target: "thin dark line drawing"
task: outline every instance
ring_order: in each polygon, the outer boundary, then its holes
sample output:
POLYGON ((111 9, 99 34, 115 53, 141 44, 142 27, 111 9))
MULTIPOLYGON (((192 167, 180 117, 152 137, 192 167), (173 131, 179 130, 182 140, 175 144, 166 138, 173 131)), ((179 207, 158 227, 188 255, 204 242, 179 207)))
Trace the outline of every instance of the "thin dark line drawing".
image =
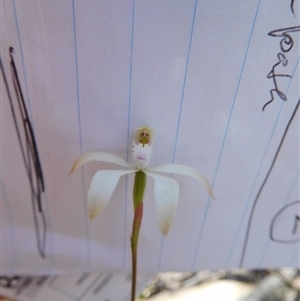
POLYGON ((17 102, 15 103, 11 94, 1 58, 0 59, 0 67, 5 87, 8 97, 10 103, 10 107, 22 156, 30 186, 34 223, 37 241, 37 246, 40 257, 45 258, 46 237, 47 231, 47 225, 45 215, 42 208, 42 196, 45 191, 44 177, 43 176, 42 167, 38 151, 36 140, 31 122, 29 117, 20 83, 16 66, 13 56, 14 51, 12 47, 9 47, 11 74, 17 102))
POLYGON ((294 16, 296 16, 294 10, 294 1, 296 0, 291 0, 290 7, 291 10, 294 16))
POLYGON ((242 268, 243 266, 246 254, 248 242, 254 214, 257 203, 264 188, 273 169, 280 151, 285 139, 291 124, 298 110, 300 103, 300 99, 299 99, 293 112, 288 122, 283 135, 280 142, 273 159, 270 167, 259 189, 253 204, 252 207, 248 222, 246 233, 243 245, 242 252, 240 260, 239 267, 242 268))
POLYGON ((299 215, 296 215, 295 217, 293 230, 292 231, 293 234, 296 234, 298 230, 299 227, 300 217, 299 215))
MULTIPOLYGON (((272 219, 271 225, 270 226, 269 235, 271 240, 278 243, 289 244, 296 243, 300 241, 300 238, 290 239, 284 239, 280 238, 280 239, 275 237, 274 233, 274 229, 275 223, 282 213, 287 209, 293 206, 298 205, 300 204, 300 203, 299 199, 298 201, 295 201, 286 205, 279 210, 272 219)), ((294 223, 292 231, 292 234, 295 235, 299 226, 300 218, 298 215, 295 215, 294 218, 294 223)))
POLYGON ((287 101, 287 98, 285 94, 281 91, 279 89, 277 81, 277 77, 286 77, 291 78, 291 75, 285 74, 276 74, 276 72, 275 70, 278 65, 282 64, 282 66, 286 67, 288 63, 288 61, 283 53, 279 53, 277 54, 278 62, 273 65, 272 69, 267 76, 268 79, 273 78, 274 88, 270 90, 271 100, 270 100, 263 105, 262 111, 264 111, 265 107, 270 104, 274 99, 274 94, 273 96, 274 91, 279 97, 281 99, 284 101, 287 101))
POLYGON ((280 46, 280 51, 277 55, 278 62, 274 64, 271 70, 267 76, 267 78, 273 80, 274 87, 270 91, 271 99, 267 102, 266 102, 262 108, 262 112, 270 103, 272 103, 274 99, 274 94, 275 92, 282 101, 287 101, 287 96, 278 88, 277 78, 281 77, 286 77, 291 78, 291 75, 285 74, 281 74, 277 73, 276 69, 280 64, 285 68, 288 64, 287 56, 283 53, 288 53, 293 47, 294 43, 293 39, 289 33, 294 33, 300 31, 300 26, 293 26, 295 27, 282 28, 274 30, 269 32, 268 35, 274 37, 281 37, 280 46))
POLYGON ((294 42, 290 34, 288 33, 294 33, 300 31, 300 26, 295 26, 293 27, 282 28, 274 30, 273 30, 268 33, 269 36, 276 37, 281 37, 280 46, 281 51, 284 53, 288 52, 293 48, 294 42))

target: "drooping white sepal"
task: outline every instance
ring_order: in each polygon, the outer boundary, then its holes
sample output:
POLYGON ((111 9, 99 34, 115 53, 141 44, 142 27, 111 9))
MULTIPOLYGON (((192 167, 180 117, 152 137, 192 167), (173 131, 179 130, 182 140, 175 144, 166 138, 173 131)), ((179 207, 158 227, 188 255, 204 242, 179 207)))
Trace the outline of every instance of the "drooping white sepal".
POLYGON ((136 171, 134 170, 99 170, 94 176, 92 180, 88 194, 88 205, 89 219, 92 220, 96 218, 106 206, 114 191, 118 183, 119 179, 122 175, 133 173, 136 171))
POLYGON ((204 177, 202 173, 199 172, 195 169, 189 166, 176 164, 165 164, 167 165, 162 165, 158 167, 151 169, 151 171, 167 173, 173 173, 185 175, 195 178, 203 187, 207 193, 210 197, 214 198, 211 186, 208 180, 204 177))
POLYGON ((167 177, 156 174, 149 171, 145 171, 146 174, 154 179, 155 183, 154 184, 154 196, 156 204, 157 215, 159 227, 163 235, 167 235, 171 227, 177 210, 179 194, 179 186, 176 180, 172 178, 167 177))
POLYGON ((75 161, 70 172, 70 174, 72 173, 78 168, 82 165, 88 162, 93 160, 111 163, 126 167, 131 168, 131 167, 128 162, 127 162, 122 158, 118 156, 109 153, 99 152, 91 152, 82 155, 75 161))

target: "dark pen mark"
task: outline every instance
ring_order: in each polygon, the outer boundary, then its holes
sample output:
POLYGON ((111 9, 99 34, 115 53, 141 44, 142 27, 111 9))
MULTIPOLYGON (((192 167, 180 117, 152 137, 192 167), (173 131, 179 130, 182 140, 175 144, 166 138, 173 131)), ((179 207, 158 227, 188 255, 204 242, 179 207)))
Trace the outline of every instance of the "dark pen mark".
POLYGON ((290 7, 291 10, 294 16, 296 16, 294 10, 294 0, 291 0, 290 7))
POLYGON ((276 37, 281 37, 280 46, 280 52, 277 54, 278 62, 274 64, 271 70, 267 76, 267 78, 273 80, 274 88, 270 90, 271 99, 267 102, 266 102, 262 108, 262 112, 274 99, 274 92, 284 101, 288 101, 286 95, 282 92, 278 86, 277 79, 279 77, 286 77, 291 78, 291 75, 285 74, 277 74, 276 69, 279 65, 285 67, 288 65, 288 61, 284 53, 287 53, 293 48, 294 42, 290 34, 290 33, 294 33, 300 31, 300 26, 294 26, 296 27, 291 27, 274 30, 268 33, 269 36, 276 37))
POLYGON ((299 226, 300 220, 300 219, 299 215, 295 215, 292 210, 299 210, 300 201, 299 200, 288 204, 281 208, 275 215, 272 219, 270 227, 269 235, 271 240, 278 243, 288 244, 297 243, 300 241, 300 237, 296 238, 294 237, 296 234, 299 226), (292 218, 294 222, 293 227, 291 233, 284 233, 284 237, 281 233, 276 233, 275 228, 276 222, 278 222, 278 220, 282 215, 286 215, 286 217, 288 217, 292 215, 292 218))
POLYGON ((280 142, 269 169, 266 176, 265 177, 263 182, 260 187, 253 204, 251 210, 251 212, 249 218, 245 237, 243 245, 241 257, 239 265, 240 268, 244 267, 243 266, 245 257, 250 233, 250 231, 255 210, 257 204, 261 194, 266 184, 275 164, 280 151, 285 139, 288 132, 290 126, 292 122, 295 117, 300 104, 300 99, 299 99, 290 119, 286 127, 283 135, 280 142))
POLYGON ((9 47, 10 63, 13 85, 16 94, 17 104, 14 103, 9 87, 7 79, 2 62, 0 57, 0 66, 2 75, 10 104, 11 111, 22 156, 26 171, 30 186, 34 222, 37 241, 37 246, 40 257, 45 258, 45 252, 47 228, 45 215, 42 209, 42 196, 45 189, 43 174, 36 141, 24 99, 16 67, 13 56, 13 48, 9 47))
POLYGON ((293 234, 296 234, 298 230, 300 221, 300 216, 298 215, 296 215, 295 218, 294 226, 293 230, 293 234))
POLYGON ((295 235, 296 234, 299 227, 300 220, 300 216, 298 215, 295 216, 293 231, 291 232, 295 235))
POLYGON ((282 64, 282 66, 286 67, 288 63, 288 62, 284 54, 282 53, 278 53, 277 58, 278 58, 278 62, 274 65, 273 65, 272 69, 269 73, 267 77, 268 79, 273 78, 274 87, 275 88, 270 90, 271 100, 270 100, 266 103, 265 104, 262 109, 264 112, 265 107, 272 102, 273 102, 274 98, 274 97, 273 93, 277 93, 277 94, 282 100, 286 101, 287 99, 286 95, 281 91, 279 90, 277 81, 277 77, 287 77, 291 78, 291 76, 286 74, 276 74, 275 69, 278 65, 282 64))
POLYGON ((280 42, 280 50, 285 53, 290 51, 292 48, 294 44, 294 42, 290 34, 288 33, 294 33, 300 31, 300 26, 293 26, 295 27, 282 28, 269 32, 268 35, 274 37, 282 37, 282 39, 280 42))

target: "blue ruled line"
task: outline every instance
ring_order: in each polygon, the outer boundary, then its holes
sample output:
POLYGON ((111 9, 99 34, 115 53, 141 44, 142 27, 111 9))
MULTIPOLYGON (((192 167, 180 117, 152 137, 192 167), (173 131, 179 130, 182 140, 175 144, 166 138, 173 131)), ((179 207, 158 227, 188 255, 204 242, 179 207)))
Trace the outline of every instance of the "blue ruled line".
MULTIPOLYGON (((224 135, 215 171, 214 176, 212 183, 212 189, 214 186, 217 178, 219 167, 222 157, 223 151, 227 137, 228 131, 231 121, 231 119, 235 105, 237 97, 240 87, 241 81, 246 63, 251 42, 256 22, 260 6, 261 0, 259 0, 254 17, 247 45, 246 50, 242 64, 240 73, 232 103, 224 135)), ((194 255, 192 262, 191 268, 193 271, 196 267, 196 264, 201 243, 205 225, 209 210, 210 200, 210 196, 207 200, 204 216, 199 233, 197 243, 195 250, 194 255)))
MULTIPOLYGON (((76 19, 75 0, 72 0, 72 7, 73 25, 74 47, 75 57, 76 79, 76 95, 77 99, 78 117, 78 122, 79 128, 78 126, 79 137, 80 153, 82 154, 83 150, 82 145, 82 136, 81 119, 81 115, 80 92, 79 83, 78 60, 77 38, 76 27, 76 19)), ((83 193, 82 200, 83 198, 83 208, 85 228, 86 242, 86 262, 88 267, 90 267, 91 260, 90 259, 90 240, 89 231, 87 207, 87 202, 85 194, 85 184, 83 167, 81 167, 81 177, 82 181, 83 193)))

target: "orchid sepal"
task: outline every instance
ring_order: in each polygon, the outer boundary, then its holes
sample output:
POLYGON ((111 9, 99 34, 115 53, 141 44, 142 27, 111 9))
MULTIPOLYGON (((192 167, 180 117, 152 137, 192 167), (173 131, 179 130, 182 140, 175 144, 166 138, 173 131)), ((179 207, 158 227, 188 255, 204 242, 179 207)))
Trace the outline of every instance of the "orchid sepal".
POLYGON ((179 195, 179 186, 176 180, 172 178, 163 176, 149 171, 145 171, 146 174, 154 179, 154 197, 156 204, 157 216, 159 228, 163 235, 167 235, 172 225, 177 210, 179 195))
POLYGON ((94 176, 91 182, 88 194, 88 205, 89 219, 92 220, 96 218, 103 210, 106 206, 112 195, 118 183, 121 176, 127 174, 134 173, 136 170, 99 170, 94 176))
POLYGON ((74 164, 73 165, 69 174, 73 173, 76 170, 81 166, 86 163, 93 160, 116 164, 124 167, 131 168, 130 164, 122 158, 118 156, 109 153, 101 152, 90 152, 85 154, 84 154, 75 160, 74 164))
POLYGON ((213 194, 212 188, 209 182, 204 176, 204 175, 195 169, 191 167, 186 165, 174 164, 165 164, 167 165, 162 165, 158 167, 150 169, 155 172, 169 173, 172 173, 190 176, 197 180, 203 187, 209 196, 215 199, 215 198, 213 194))

